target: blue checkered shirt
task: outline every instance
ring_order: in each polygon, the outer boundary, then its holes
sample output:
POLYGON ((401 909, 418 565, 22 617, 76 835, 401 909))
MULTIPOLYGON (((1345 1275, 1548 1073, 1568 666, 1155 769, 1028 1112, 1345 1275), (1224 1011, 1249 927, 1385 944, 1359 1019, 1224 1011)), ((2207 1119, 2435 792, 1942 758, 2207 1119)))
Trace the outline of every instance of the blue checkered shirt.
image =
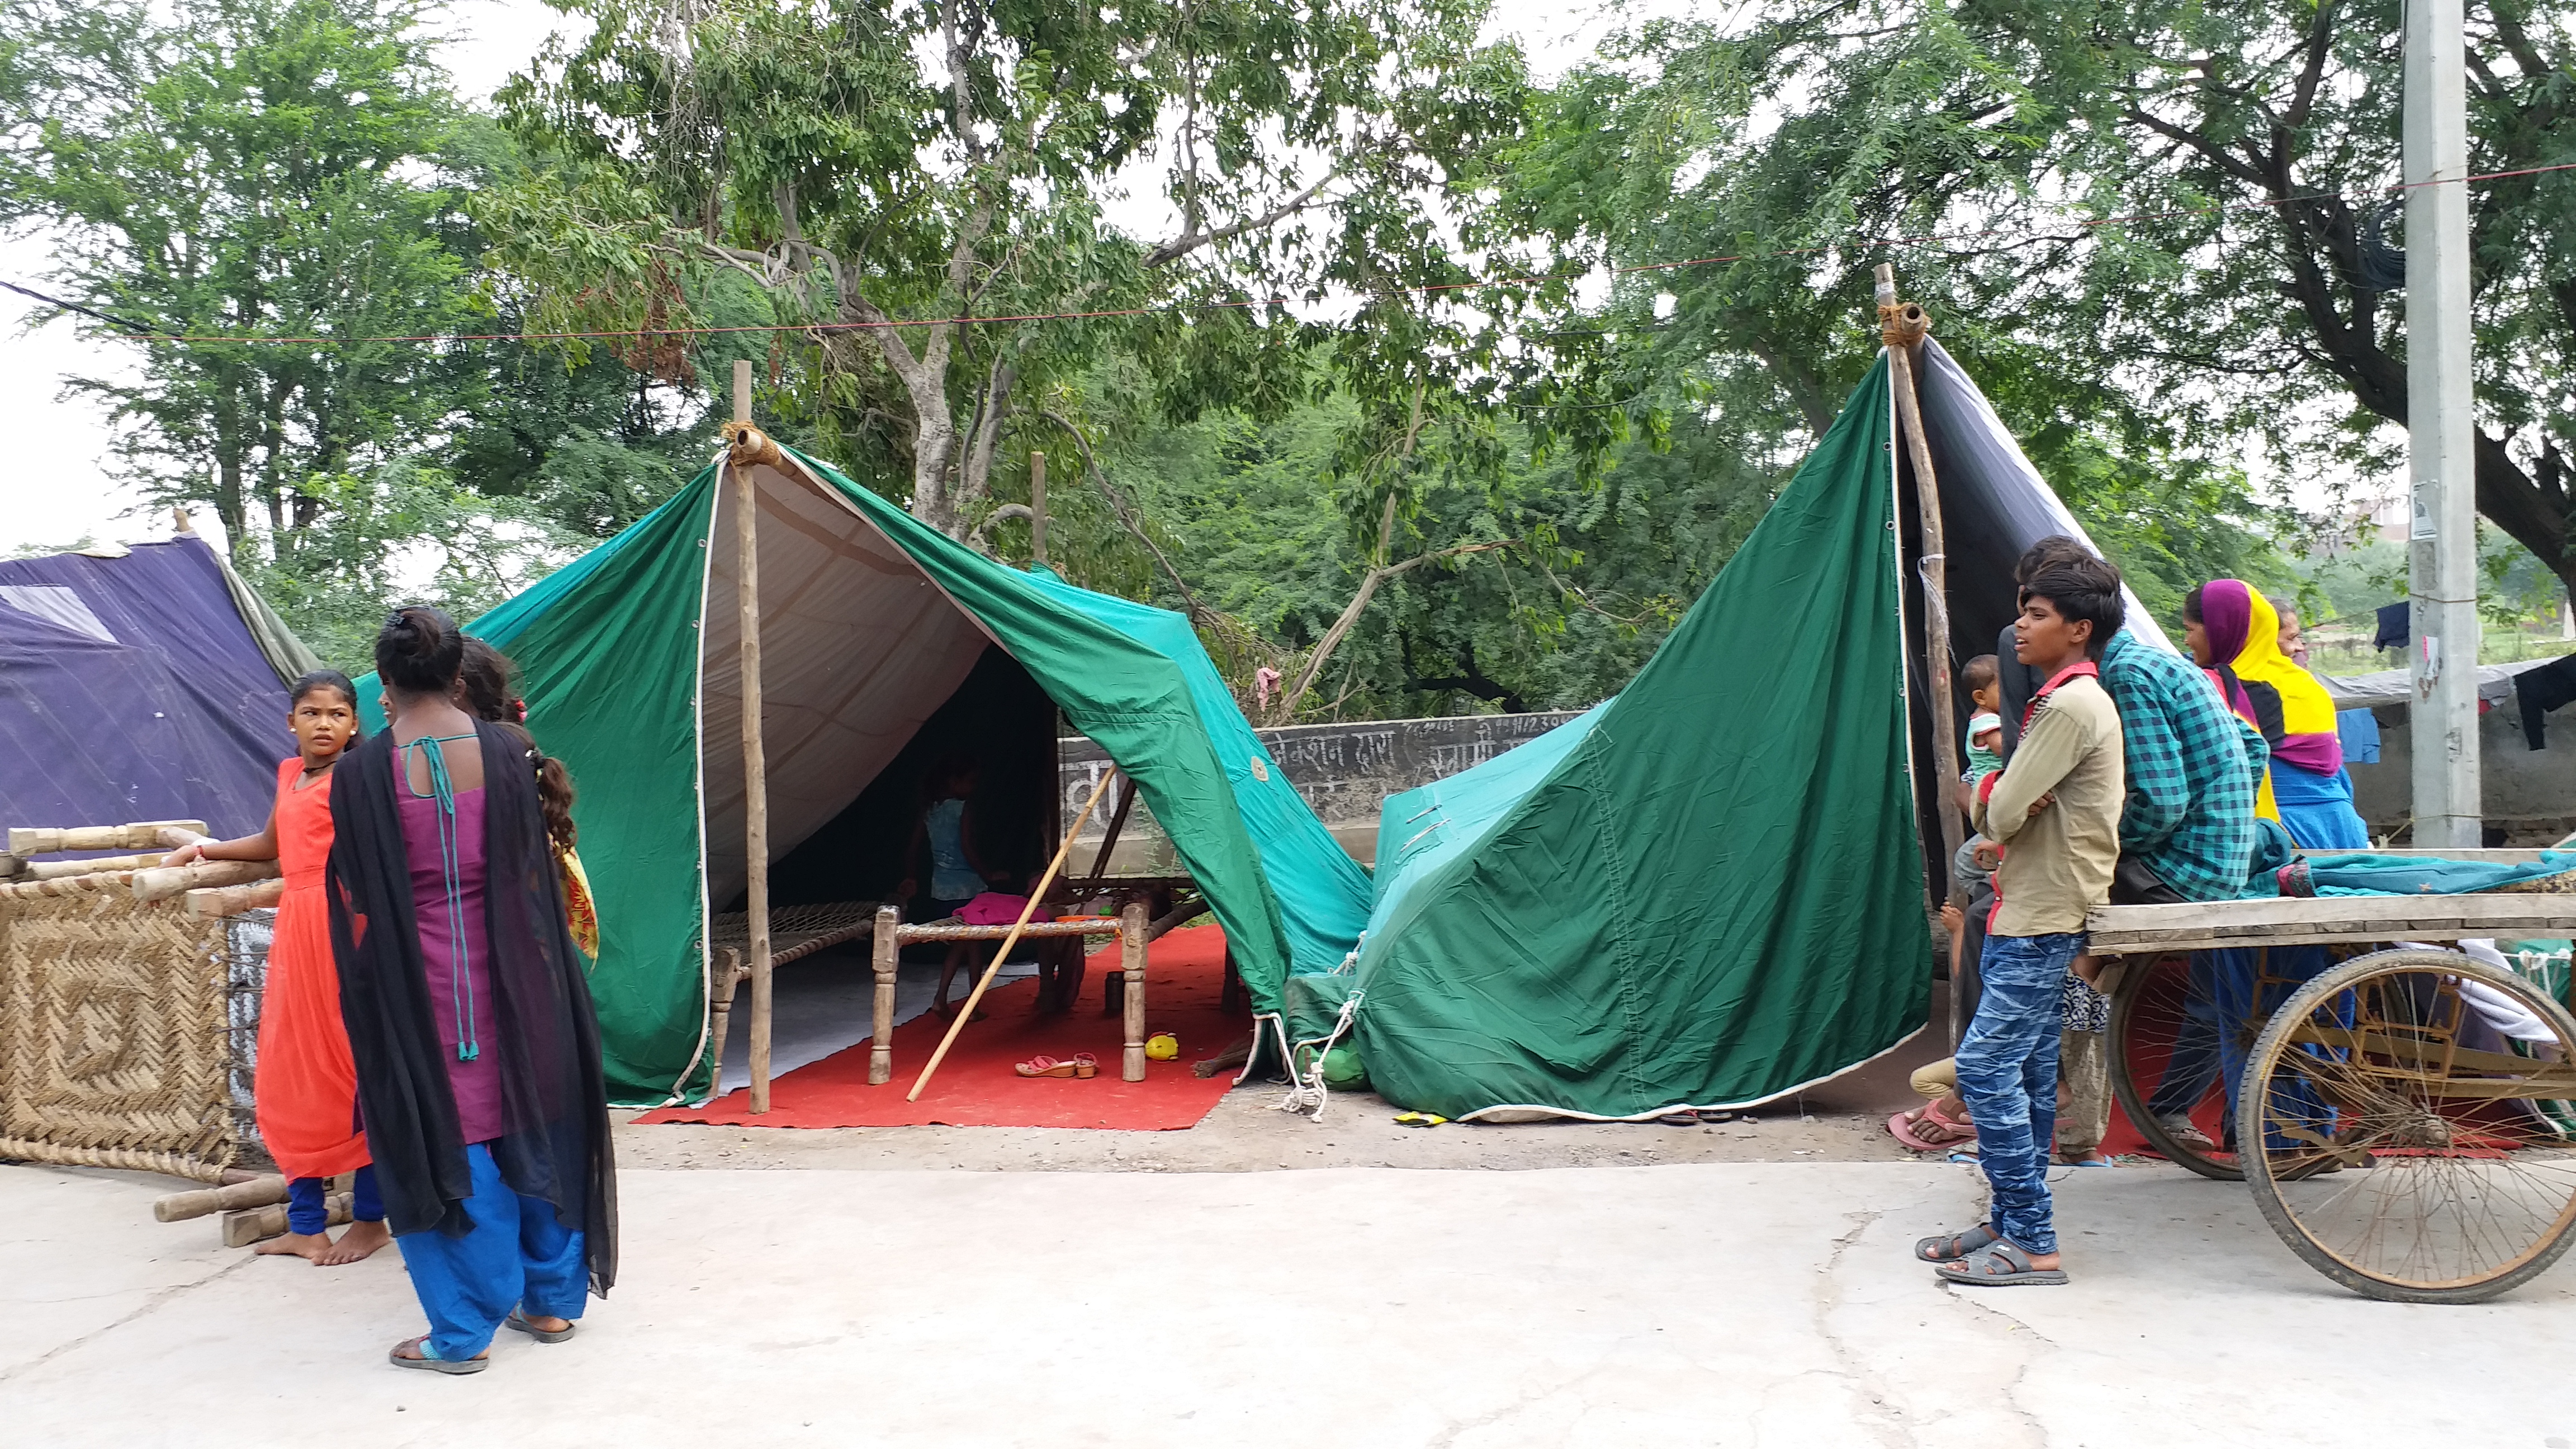
POLYGON ((2243 893, 2256 841, 2255 798, 2269 752, 2259 733, 2228 710, 2206 675, 2191 662, 2123 630, 2109 641, 2099 665, 2100 682, 2110 695, 2122 722, 2127 793, 2119 829, 2122 852, 2140 860, 2184 897, 2194 900, 2234 899, 2243 893))

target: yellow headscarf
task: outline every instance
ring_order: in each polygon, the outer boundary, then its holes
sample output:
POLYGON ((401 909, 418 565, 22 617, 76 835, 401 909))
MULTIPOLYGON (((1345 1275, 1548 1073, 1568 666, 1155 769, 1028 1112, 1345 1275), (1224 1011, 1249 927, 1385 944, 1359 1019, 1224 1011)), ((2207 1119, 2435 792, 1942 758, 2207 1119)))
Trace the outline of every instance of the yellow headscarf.
POLYGON ((2230 663, 2240 681, 2265 683, 2276 690, 2283 706, 2283 729, 2288 735, 2337 733, 2336 709, 2332 697, 2316 677, 2281 653, 2278 646, 2279 617, 2276 608, 2251 584, 2245 586, 2250 612, 2247 637, 2242 648, 2230 663))

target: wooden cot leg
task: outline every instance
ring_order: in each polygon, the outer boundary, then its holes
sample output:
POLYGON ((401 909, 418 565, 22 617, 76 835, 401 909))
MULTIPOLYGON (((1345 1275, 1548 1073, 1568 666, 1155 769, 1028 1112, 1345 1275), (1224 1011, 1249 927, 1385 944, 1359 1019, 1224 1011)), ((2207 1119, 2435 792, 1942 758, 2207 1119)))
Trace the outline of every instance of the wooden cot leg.
POLYGON ((871 1086, 889 1084, 892 1074, 892 1050, 900 944, 898 937, 901 921, 900 911, 892 905, 879 907, 875 920, 873 946, 874 990, 873 1017, 868 1082, 871 1086))
POLYGON ((1143 1082, 1146 1074, 1145 1037, 1145 970, 1147 951, 1148 906, 1142 901, 1130 900, 1121 912, 1122 973, 1124 978, 1124 1053, 1122 1079, 1128 1082, 1143 1082))
POLYGON ((718 948, 716 955, 716 983, 711 995, 711 1036, 712 1044, 710 1070, 711 1093, 721 1093, 724 1051, 729 1032, 730 1011, 742 973, 739 953, 735 948, 718 948))

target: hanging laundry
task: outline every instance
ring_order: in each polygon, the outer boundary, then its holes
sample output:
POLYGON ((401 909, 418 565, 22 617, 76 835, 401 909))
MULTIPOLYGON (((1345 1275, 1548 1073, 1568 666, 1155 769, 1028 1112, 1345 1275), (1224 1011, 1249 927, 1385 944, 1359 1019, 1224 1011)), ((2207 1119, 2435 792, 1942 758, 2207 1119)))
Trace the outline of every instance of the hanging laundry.
POLYGON ((2373 649, 2405 648, 2411 638, 2410 601, 2401 600, 2378 608, 2375 612, 2377 623, 2373 643, 2373 649))
POLYGON ((2545 716, 2548 712, 2576 700, 2576 655, 2570 655, 2516 675, 2514 683, 2521 710, 2524 733, 2530 750, 2544 749, 2545 716))

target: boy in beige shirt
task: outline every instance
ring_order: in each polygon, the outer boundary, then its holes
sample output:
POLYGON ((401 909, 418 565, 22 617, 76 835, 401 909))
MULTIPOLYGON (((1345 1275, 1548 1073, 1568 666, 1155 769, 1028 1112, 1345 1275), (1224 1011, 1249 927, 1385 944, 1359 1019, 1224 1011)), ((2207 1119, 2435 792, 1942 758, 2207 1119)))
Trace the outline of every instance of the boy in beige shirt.
POLYGON ((2033 699, 2008 768, 1982 777, 1975 792, 1974 823, 2001 856, 1995 879, 1998 900, 1981 957, 1983 992, 1955 1059, 1959 1087, 1978 1129, 1980 1162, 1993 1191, 1993 1221, 1970 1231, 1921 1240, 1916 1252, 1950 1282, 1976 1285, 2063 1284, 2045 1174, 2056 1103, 2061 1006, 2065 977, 2083 948, 2086 913, 2107 900, 2119 851, 2118 826, 2125 790, 2120 716, 2096 677, 2095 661, 2123 620, 2118 572, 2095 558, 2052 561, 2028 579, 2013 634, 2016 658, 2049 681, 2033 699))

